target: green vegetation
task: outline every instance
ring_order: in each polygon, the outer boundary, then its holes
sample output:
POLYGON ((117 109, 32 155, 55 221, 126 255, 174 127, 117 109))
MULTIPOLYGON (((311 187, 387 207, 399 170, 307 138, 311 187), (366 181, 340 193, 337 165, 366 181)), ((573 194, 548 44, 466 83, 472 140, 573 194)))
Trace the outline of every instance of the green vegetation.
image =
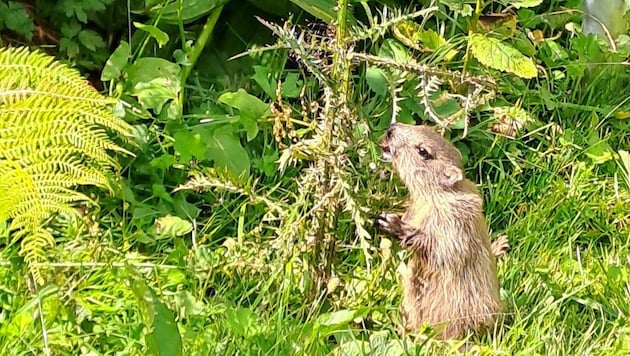
MULTIPOLYGON (((38 224, 56 243, 28 245, 30 235, 14 229, 22 211, 9 200, 23 187, 3 180, 0 231, 0 349, 3 354, 222 354, 393 355, 456 352, 465 341, 441 342, 432 340, 430 327, 419 336, 398 335, 400 290, 396 269, 406 258, 395 242, 375 232, 370 219, 383 210, 404 210, 405 190, 381 159, 377 141, 391 121, 429 122, 443 128, 465 157, 468 176, 478 182, 484 194, 486 215, 494 236, 507 234, 512 248, 499 267, 507 318, 493 332, 472 339, 468 348, 481 354, 582 354, 625 355, 630 349, 630 97, 626 61, 630 53, 628 37, 620 34, 615 43, 580 33, 581 1, 418 1, 413 11, 406 1, 386 0, 363 2, 320 0, 266 1, 175 0, 132 1, 129 14, 124 1, 70 1, 0 2, 1 43, 37 45, 78 69, 113 99, 100 99, 133 128, 94 122, 131 138, 116 143, 134 155, 104 156, 81 161, 102 180, 68 179, 82 203, 76 212, 50 209, 38 224)), ((9 111, 15 85, 35 86, 38 67, 25 79, 6 67, 22 51, 0 51, 0 129, 25 123, 9 111)), ((68 121, 76 111, 84 83, 68 83, 62 89, 70 95, 68 121)), ((0 166, 16 167, 8 153, 11 132, 0 130, 0 166)))

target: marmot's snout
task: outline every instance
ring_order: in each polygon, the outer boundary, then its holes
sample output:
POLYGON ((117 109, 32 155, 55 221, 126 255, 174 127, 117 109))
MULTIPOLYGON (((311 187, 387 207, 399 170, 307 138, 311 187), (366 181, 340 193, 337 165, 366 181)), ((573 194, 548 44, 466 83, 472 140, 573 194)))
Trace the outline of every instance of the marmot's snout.
POLYGON ((394 137, 394 133, 396 124, 391 124, 383 138, 382 138, 380 142, 380 146, 382 150, 382 157, 383 161, 388 162, 392 162, 393 158, 392 151, 390 143, 393 137, 394 137))

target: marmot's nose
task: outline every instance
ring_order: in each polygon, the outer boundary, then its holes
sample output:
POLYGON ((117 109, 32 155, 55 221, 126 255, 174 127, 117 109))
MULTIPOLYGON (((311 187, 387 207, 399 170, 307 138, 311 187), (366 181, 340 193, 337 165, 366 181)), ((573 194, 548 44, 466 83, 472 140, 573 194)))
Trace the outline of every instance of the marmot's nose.
POLYGON ((391 139, 394 133, 396 126, 396 124, 392 124, 387 130, 387 138, 389 138, 391 139))

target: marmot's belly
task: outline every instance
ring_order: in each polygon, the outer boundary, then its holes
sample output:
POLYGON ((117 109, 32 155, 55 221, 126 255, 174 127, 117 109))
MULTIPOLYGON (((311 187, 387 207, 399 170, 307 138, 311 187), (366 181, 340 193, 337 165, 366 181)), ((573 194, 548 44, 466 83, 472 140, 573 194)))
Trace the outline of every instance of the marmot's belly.
POLYGON ((479 271, 469 270, 456 277, 445 271, 432 273, 422 269, 422 264, 413 258, 409 263, 408 273, 404 281, 404 298, 402 307, 405 320, 405 327, 410 330, 416 331, 426 322, 441 333, 438 335, 442 338, 462 338, 472 331, 478 331, 494 322, 501 308, 498 293, 498 282, 492 280, 492 276, 479 275, 479 271), (478 277, 472 277, 475 273, 478 277))

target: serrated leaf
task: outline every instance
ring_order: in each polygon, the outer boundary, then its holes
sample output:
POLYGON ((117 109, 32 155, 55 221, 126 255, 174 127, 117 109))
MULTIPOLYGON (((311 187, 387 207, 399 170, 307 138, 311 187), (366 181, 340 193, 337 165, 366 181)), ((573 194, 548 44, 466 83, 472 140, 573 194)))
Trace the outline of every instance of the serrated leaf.
POLYGON ((476 33, 470 36, 471 53, 479 62, 487 66, 495 69, 512 73, 523 78, 533 78, 537 76, 537 70, 531 58, 525 56, 516 49, 497 39, 487 37, 481 34, 476 33))
POLYGON ((6 15, 4 18, 4 24, 6 28, 10 30, 25 36, 30 40, 32 38, 32 34, 35 27, 33 20, 29 15, 24 7, 21 3, 12 1, 8 3, 8 10, 6 15))
POLYGON ((97 32, 90 30, 81 30, 78 35, 79 42, 88 49, 95 52, 97 48, 105 48, 105 43, 101 36, 97 32))

